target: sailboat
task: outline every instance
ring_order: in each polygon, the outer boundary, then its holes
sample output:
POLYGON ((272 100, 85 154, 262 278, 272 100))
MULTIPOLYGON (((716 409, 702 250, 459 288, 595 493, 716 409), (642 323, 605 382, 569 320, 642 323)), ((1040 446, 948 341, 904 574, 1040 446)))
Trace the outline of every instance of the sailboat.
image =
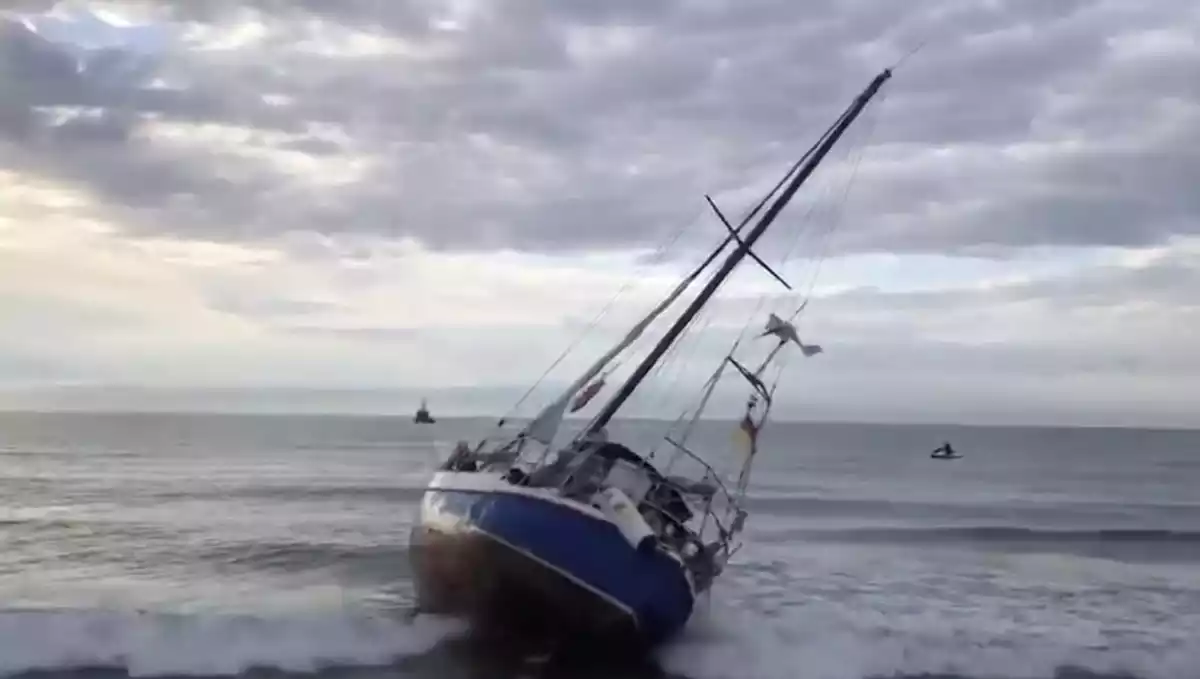
POLYGON ((676 635, 690 620, 698 597, 710 590, 736 548, 748 514, 743 506, 759 433, 766 422, 775 389, 763 376, 787 347, 798 346, 805 357, 821 353, 820 346, 802 344, 792 322, 772 313, 755 341, 767 338, 775 342, 760 365, 747 367, 730 352, 716 367, 682 436, 665 436, 671 458, 664 463, 608 439, 607 426, 737 267, 748 257, 790 290, 786 282, 751 249, 892 74, 890 68, 880 73, 736 228, 709 198, 709 204, 728 232, 723 242, 615 346, 515 434, 472 446, 461 440, 426 487, 410 542, 418 611, 465 616, 474 624, 609 642, 609 649, 647 649, 676 635), (723 474, 687 446, 687 440, 723 373, 743 379, 750 397, 739 427, 747 444, 736 473, 723 474), (648 329, 732 243, 732 248, 707 282, 589 423, 564 446, 553 445, 566 414, 597 393, 596 381, 608 375, 614 360, 648 329), (695 469, 691 475, 671 473, 682 466, 695 469))
POLYGON ((414 416, 414 423, 419 424, 431 424, 437 422, 431 415, 428 409, 426 400, 422 399, 421 404, 414 416))

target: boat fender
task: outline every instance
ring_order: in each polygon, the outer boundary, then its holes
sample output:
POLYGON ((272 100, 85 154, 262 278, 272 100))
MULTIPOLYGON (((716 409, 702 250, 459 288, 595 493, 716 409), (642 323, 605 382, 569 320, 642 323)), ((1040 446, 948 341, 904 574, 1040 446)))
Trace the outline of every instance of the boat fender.
POLYGON ((648 551, 654 548, 655 540, 655 534, 649 525, 640 514, 628 496, 618 488, 610 487, 599 492, 598 497, 600 508, 605 517, 616 526, 624 538, 638 551, 648 551))

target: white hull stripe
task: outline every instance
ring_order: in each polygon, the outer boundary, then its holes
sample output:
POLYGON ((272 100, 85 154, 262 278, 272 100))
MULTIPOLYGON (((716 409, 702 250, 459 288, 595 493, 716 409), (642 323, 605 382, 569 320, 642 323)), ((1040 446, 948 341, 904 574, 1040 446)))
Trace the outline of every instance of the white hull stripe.
POLYGON ((562 506, 606 522, 604 515, 596 508, 586 504, 572 501, 562 497, 554 492, 542 489, 514 485, 504 480, 500 476, 483 472, 438 472, 432 477, 427 489, 436 489, 483 493, 491 492, 522 496, 562 506))

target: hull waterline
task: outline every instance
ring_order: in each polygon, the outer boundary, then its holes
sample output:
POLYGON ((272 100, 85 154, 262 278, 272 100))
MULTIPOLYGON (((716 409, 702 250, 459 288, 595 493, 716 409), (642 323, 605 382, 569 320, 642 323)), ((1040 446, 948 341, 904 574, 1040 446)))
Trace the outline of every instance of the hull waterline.
POLYGON ((580 505, 529 490, 489 482, 480 475, 444 474, 424 494, 419 520, 413 531, 411 552, 420 610, 467 617, 477 630, 544 638, 562 638, 639 652, 676 634, 690 617, 696 596, 681 561, 659 550, 638 551, 625 540, 615 526, 580 505))

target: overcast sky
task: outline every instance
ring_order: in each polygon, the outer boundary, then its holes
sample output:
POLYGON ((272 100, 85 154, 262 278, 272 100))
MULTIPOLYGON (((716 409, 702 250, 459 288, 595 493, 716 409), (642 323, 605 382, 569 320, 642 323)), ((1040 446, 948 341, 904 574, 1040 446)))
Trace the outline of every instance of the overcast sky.
MULTIPOLYGON (((71 4, 21 0, 0 23, 0 405, 21 407, 31 390, 69 385, 173 388, 314 388, 336 393, 398 389, 376 403, 427 392, 439 412, 503 411, 621 290, 613 309, 549 379, 566 382, 719 241, 722 227, 703 211, 706 192, 736 216, 810 144, 877 72, 919 46, 781 219, 762 252, 803 293, 816 281, 799 330, 826 353, 790 363, 781 386, 779 411, 786 417, 886 420, 1200 424, 1200 144, 1200 4, 1175 0, 551 0, 338 0, 159 0, 71 4)), ((760 291, 783 292, 759 271, 740 273, 653 395, 695 388, 755 310, 760 291)), ((780 295, 763 307, 790 310, 800 297, 780 295)), ((633 410, 659 414, 645 398, 633 410)))

